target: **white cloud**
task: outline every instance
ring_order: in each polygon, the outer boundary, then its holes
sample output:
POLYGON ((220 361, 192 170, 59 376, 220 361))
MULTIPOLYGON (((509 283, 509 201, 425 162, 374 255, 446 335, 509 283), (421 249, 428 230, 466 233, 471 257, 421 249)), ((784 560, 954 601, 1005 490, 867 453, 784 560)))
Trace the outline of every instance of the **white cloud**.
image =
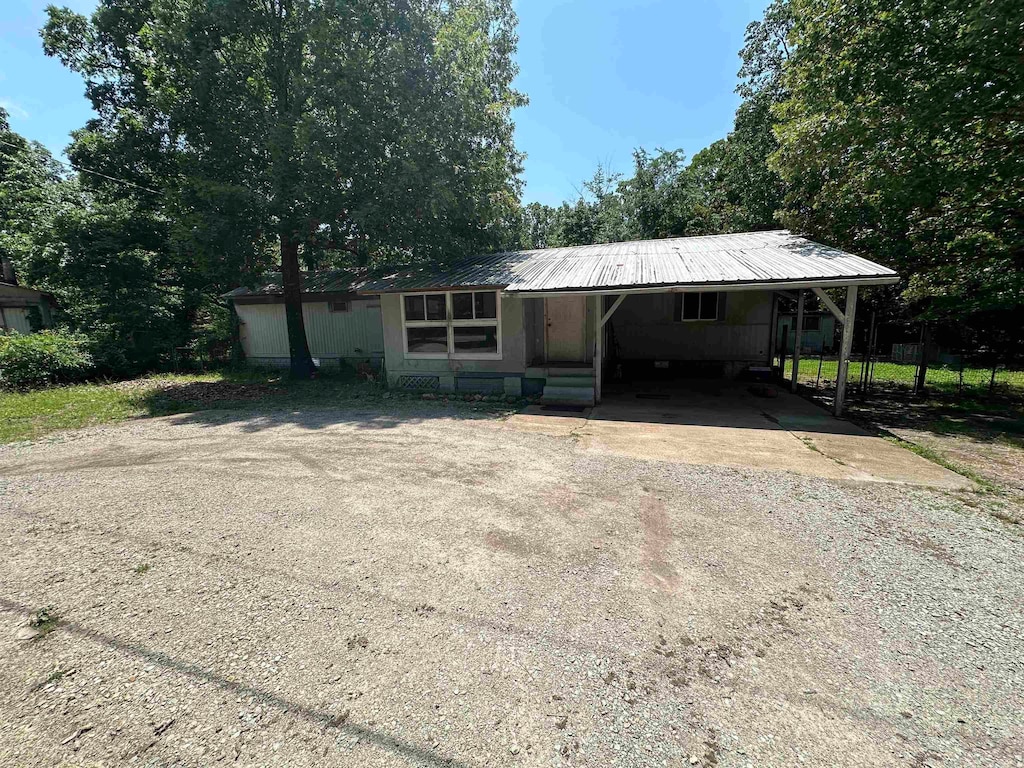
POLYGON ((4 109, 13 117, 20 119, 29 119, 30 115, 27 111, 15 102, 5 99, 0 99, 0 106, 4 109))

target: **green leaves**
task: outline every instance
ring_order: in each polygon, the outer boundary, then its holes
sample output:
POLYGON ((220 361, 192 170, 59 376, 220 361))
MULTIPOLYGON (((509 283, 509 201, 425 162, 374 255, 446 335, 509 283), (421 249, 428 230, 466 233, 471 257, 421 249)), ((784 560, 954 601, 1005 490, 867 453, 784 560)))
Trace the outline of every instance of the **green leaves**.
POLYGON ((1024 300, 1024 146, 1024 18, 1014 0, 968 0, 954 4, 930 0, 793 0, 792 58, 785 67, 786 98, 778 109, 780 147, 772 162, 788 184, 784 214, 787 224, 893 265, 912 277, 905 297, 927 316, 963 316, 987 310, 1015 310, 1024 300))

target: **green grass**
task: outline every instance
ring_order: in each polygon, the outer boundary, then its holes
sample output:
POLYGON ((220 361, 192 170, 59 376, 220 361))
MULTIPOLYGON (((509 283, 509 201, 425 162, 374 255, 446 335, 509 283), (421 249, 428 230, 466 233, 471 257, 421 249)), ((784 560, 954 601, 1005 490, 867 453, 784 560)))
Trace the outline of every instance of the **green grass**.
POLYGON ((998 492, 1000 488, 976 472, 962 465, 950 461, 937 451, 931 448, 894 436, 886 436, 885 439, 910 451, 936 464, 965 477, 975 483, 981 490, 992 493, 998 492))
MULTIPOLYGON (((914 364, 886 362, 879 361, 873 365, 873 381, 877 384, 891 384, 910 388, 914 385, 917 368, 914 364)), ((834 359, 821 360, 817 357, 803 357, 800 362, 799 380, 810 383, 819 380, 819 361, 821 382, 834 382, 838 374, 838 361, 834 359)), ((956 391, 960 390, 961 374, 959 369, 940 366, 930 366, 927 375, 927 386, 942 391, 956 391)), ((964 368, 962 383, 964 391, 987 392, 990 386, 992 371, 987 368, 964 368)), ((997 370, 995 380, 998 390, 1024 394, 1024 371, 997 370)), ((859 382, 863 372, 863 361, 850 360, 847 382, 859 382)), ((792 358, 787 358, 785 366, 785 378, 790 378, 792 371, 792 358)))
POLYGON ((214 408, 251 407, 257 402, 278 406, 289 405, 304 407, 381 391, 377 385, 357 381, 355 377, 336 374, 310 382, 294 382, 278 371, 242 371, 184 375, 158 375, 135 381, 133 385, 119 384, 86 384, 54 388, 23 393, 0 392, 0 443, 37 438, 53 432, 143 417, 165 415, 214 408), (203 384, 235 384, 240 397, 212 400, 203 393, 203 384), (256 398, 244 390, 258 387, 256 398))
MULTIPOLYGON (((230 409, 303 410, 334 407, 347 403, 386 399, 394 409, 398 402, 421 398, 415 393, 389 393, 378 384, 358 379, 352 371, 322 372, 315 381, 291 381, 285 371, 244 369, 191 375, 157 375, 118 384, 84 384, 22 393, 0 392, 0 443, 34 439, 56 432, 137 418, 169 415, 212 409, 230 409)), ((471 405, 474 410, 508 411, 508 405, 485 402, 471 405)), ((442 407, 450 400, 439 394, 437 405, 442 407)))

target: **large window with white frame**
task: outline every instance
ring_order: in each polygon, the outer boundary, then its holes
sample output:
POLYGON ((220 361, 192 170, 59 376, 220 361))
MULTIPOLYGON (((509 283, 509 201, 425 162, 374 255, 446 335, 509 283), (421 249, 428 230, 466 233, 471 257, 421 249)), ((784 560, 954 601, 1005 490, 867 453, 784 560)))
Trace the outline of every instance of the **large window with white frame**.
POLYGON ((443 358, 486 359, 501 359, 500 308, 500 296, 497 290, 484 290, 405 294, 401 295, 403 320, 404 350, 406 358, 435 359, 443 358))

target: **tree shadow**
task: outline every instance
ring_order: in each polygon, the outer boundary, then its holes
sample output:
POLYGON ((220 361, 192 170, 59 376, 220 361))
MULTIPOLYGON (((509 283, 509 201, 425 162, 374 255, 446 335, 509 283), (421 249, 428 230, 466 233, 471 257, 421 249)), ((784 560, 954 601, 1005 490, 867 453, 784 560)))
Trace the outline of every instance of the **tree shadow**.
MULTIPOLYGON (((54 630, 67 632, 193 678, 214 684, 237 695, 250 696, 265 704, 337 732, 341 735, 348 735, 372 743, 427 766, 445 766, 457 768, 468 768, 467 764, 437 755, 421 747, 373 728, 346 721, 344 715, 333 714, 282 697, 257 687, 232 680, 192 662, 177 659, 165 653, 123 640, 62 617, 54 630)), ((0 596, 0 608, 16 614, 30 614, 30 608, 0 596)))

